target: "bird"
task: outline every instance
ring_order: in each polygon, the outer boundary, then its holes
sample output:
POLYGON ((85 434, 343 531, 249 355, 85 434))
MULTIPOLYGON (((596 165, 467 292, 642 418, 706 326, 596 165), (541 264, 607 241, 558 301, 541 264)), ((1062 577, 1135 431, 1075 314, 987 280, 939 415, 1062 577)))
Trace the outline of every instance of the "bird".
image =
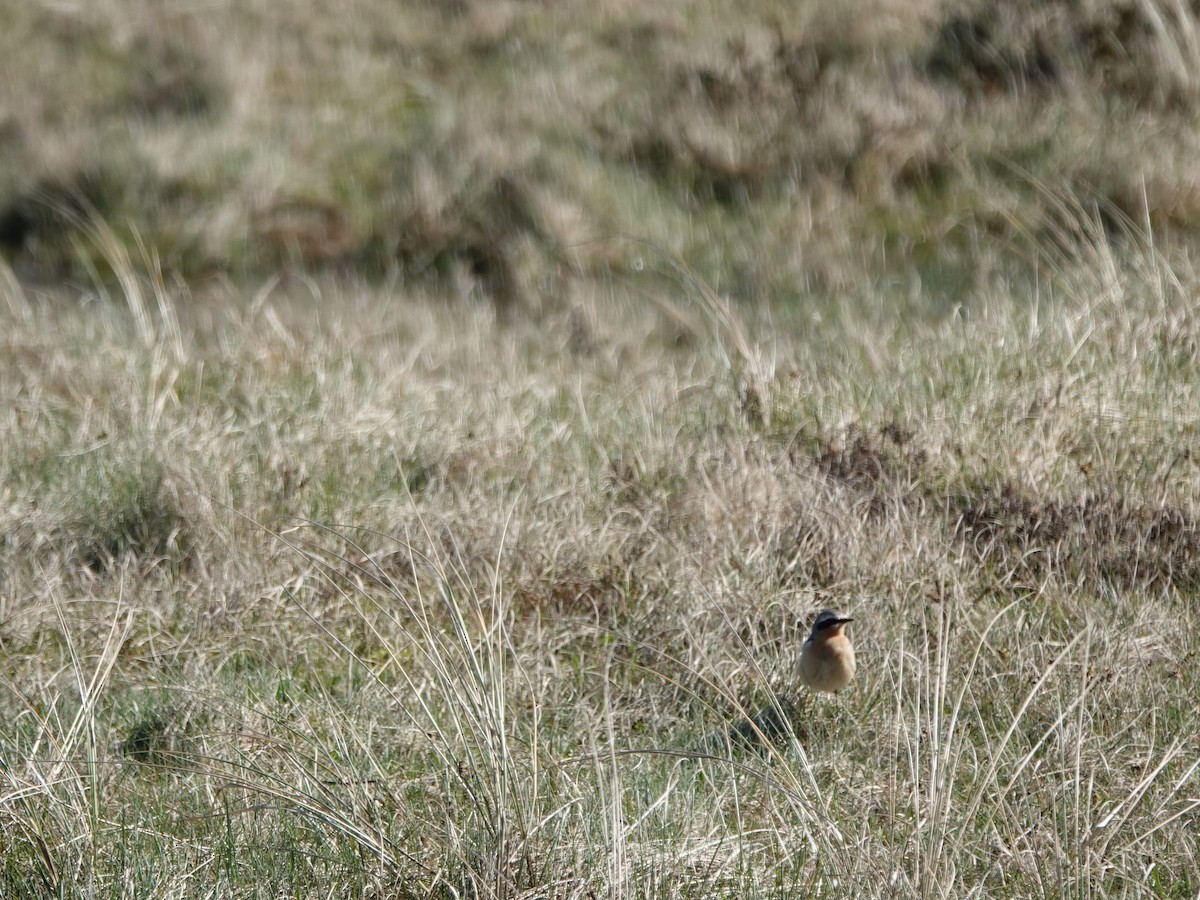
POLYGON ((856 662, 853 644, 845 633, 845 626, 854 620, 831 609, 824 609, 816 617, 809 636, 802 646, 799 665, 800 681, 814 691, 832 693, 846 687, 853 678, 856 670, 856 662))
MULTIPOLYGON (((853 619, 830 609, 824 609, 816 617, 810 634, 802 646, 799 664, 800 681, 812 691, 826 693, 836 692, 850 684, 857 669, 854 648, 844 629, 853 619)), ((757 713, 707 736, 704 742, 705 753, 717 753, 736 744, 758 748, 765 743, 773 744, 790 733, 801 737, 807 733, 806 703, 795 697, 777 698, 774 702, 757 713)))

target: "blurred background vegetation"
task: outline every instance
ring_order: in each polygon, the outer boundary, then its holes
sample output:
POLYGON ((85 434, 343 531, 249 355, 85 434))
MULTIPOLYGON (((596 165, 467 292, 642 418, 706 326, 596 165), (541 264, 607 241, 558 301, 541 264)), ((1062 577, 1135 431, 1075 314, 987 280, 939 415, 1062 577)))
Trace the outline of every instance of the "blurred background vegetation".
POLYGON ((644 4, 618 0, 409 0, 276 0, 231 4, 163 4, 158 0, 4 3, 0 56, 0 250, 26 284, 104 277, 113 251, 83 237, 88 220, 102 217, 129 255, 193 287, 298 272, 353 276, 485 299, 504 311, 558 306, 591 283, 613 284, 644 254, 619 240, 632 235, 682 259, 725 296, 759 305, 832 297, 920 297, 919 308, 938 314, 997 277, 1020 283, 1051 256, 1067 262, 1099 235, 1117 243, 1129 225, 1152 232, 1157 247, 1188 246, 1197 238, 1200 68, 1200 13, 1185 0, 857 0, 851 3, 697 0, 644 4))

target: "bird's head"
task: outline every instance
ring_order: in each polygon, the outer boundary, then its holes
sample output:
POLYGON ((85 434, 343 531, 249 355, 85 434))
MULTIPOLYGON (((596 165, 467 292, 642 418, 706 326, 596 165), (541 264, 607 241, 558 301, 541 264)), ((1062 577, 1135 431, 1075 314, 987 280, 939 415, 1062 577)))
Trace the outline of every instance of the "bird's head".
POLYGON ((825 639, 840 634, 845 625, 853 621, 852 617, 843 616, 833 609, 825 609, 818 614, 813 624, 810 640, 825 639))

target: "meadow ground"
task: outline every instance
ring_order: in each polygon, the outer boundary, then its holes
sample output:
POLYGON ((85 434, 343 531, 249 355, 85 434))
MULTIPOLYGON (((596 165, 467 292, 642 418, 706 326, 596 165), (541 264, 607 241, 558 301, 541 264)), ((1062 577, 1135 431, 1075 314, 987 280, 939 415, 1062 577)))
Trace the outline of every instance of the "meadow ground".
POLYGON ((1200 311, 1197 292, 1200 12, 1175 0, 899 0, 628 3, 624 0, 167 4, 154 0, 0 3, 0 801, 0 897, 1200 897, 1200 630, 1200 311), (826 605, 848 610, 861 664, 856 682, 837 698, 810 698, 796 688, 797 652, 813 614, 826 605))
POLYGON ((557 319, 498 327, 493 310, 363 287, 269 283, 256 295, 209 302, 129 274, 122 290, 72 300, 32 294, 11 283, 3 290, 3 509, 0 885, 5 896, 872 896, 1196 896, 1197 884, 1197 475, 1197 278, 1144 248, 1122 264, 1103 246, 1074 274, 1061 269, 1031 305, 1000 293, 937 325, 896 318, 832 322, 802 312, 755 323, 684 277, 656 297, 608 295, 557 319), (807 620, 827 604, 850 610, 861 666, 857 682, 833 701, 798 694, 793 671, 807 620), (794 735, 717 747, 710 736, 773 703, 792 716, 794 735))

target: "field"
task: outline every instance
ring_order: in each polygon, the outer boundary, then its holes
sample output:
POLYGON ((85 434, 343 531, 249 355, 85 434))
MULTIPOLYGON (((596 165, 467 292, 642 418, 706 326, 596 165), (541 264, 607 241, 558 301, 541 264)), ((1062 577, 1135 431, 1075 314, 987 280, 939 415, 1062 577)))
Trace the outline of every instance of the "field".
POLYGON ((1 3, 0 156, 0 897, 1166 897, 1200 897, 1200 454, 1200 274, 1195 270, 1200 19, 1186 3, 773 3, 629 2, 273 3, 196 7, 112 0, 88 5, 1 3), (852 614, 860 674, 836 697, 810 696, 796 685, 797 652, 816 611, 829 605, 852 614))

